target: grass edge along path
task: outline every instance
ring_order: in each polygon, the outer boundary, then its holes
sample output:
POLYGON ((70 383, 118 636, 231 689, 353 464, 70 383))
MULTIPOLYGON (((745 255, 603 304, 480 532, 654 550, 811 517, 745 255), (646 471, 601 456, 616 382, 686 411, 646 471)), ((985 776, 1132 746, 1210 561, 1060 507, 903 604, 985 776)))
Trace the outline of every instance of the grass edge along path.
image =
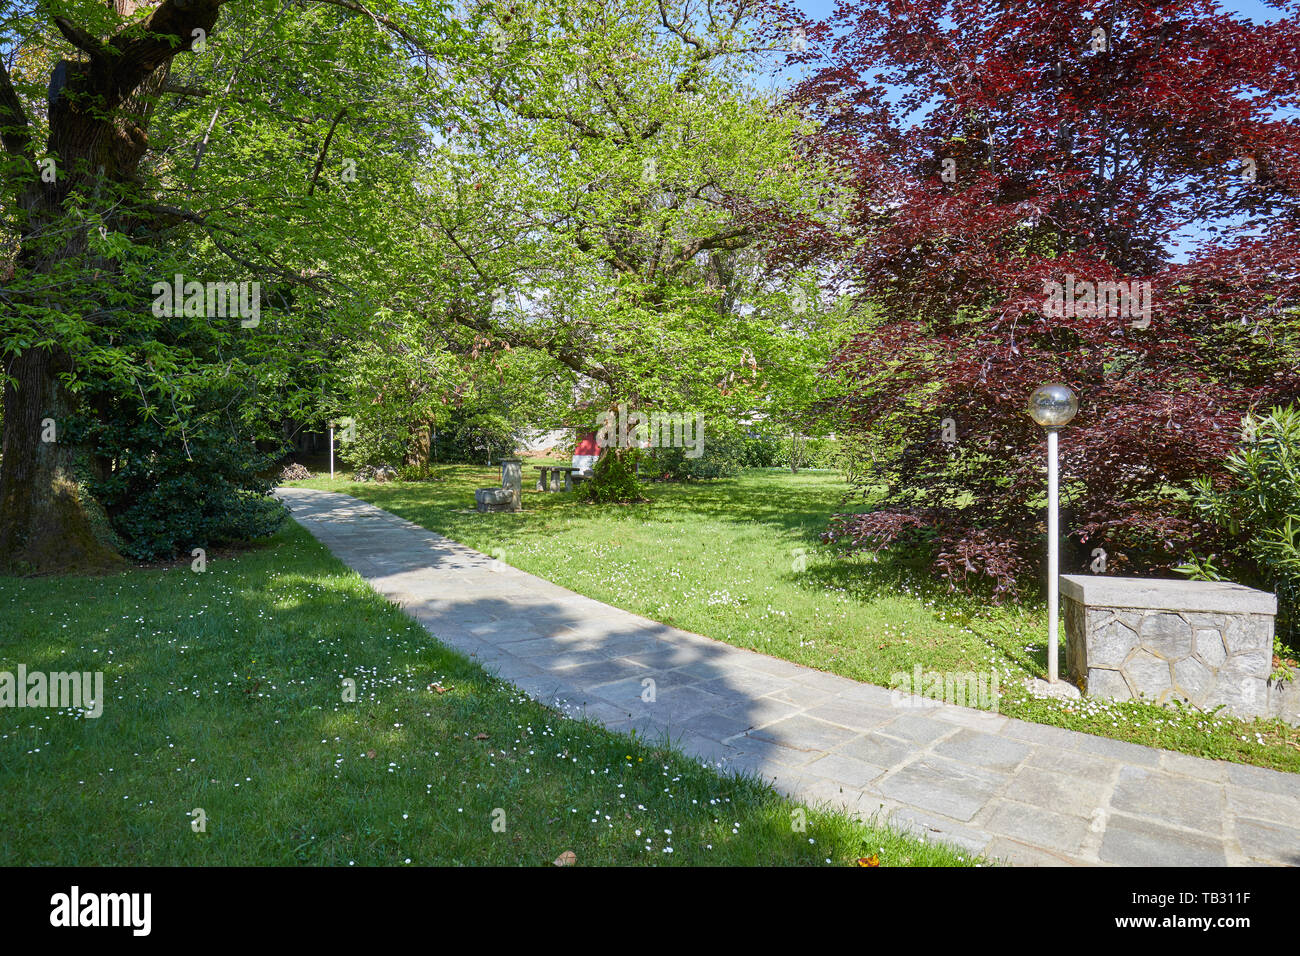
POLYGON ((752 778, 724 777, 674 751, 560 716, 435 640, 417 623, 373 591, 292 521, 272 541, 238 554, 211 554, 206 568, 138 569, 98 578, 0 579, 0 670, 103 671, 106 690, 102 716, 93 719, 74 709, 0 709, 0 865, 550 865, 568 852, 581 865, 973 865, 970 854, 786 799, 752 778))

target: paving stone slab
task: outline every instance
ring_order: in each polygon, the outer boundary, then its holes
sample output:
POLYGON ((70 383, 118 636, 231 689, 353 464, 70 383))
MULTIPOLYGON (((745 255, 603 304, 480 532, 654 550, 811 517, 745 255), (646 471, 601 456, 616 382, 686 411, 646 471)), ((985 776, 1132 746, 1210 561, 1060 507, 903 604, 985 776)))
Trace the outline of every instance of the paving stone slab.
POLYGON ((1294 826, 1300 826, 1300 794, 1292 795, 1234 787, 1230 787, 1225 790, 1228 810, 1231 814, 1251 817, 1294 826))
POLYGON ((1300 868, 1300 828, 1287 826, 1270 821, 1239 817, 1234 822, 1236 839, 1243 853, 1251 859, 1300 868))
POLYGON ((1300 774, 1289 773, 1248 765, 1229 763, 1226 767, 1229 782, 1236 785, 1283 795, 1300 797, 1300 774))
POLYGON ((846 700, 838 697, 808 708, 805 712, 808 716, 854 730, 863 731, 878 728, 897 717, 896 713, 888 709, 846 700))
POLYGON ((1076 749, 1076 738, 1084 735, 1062 728, 1041 724, 1035 724, 1013 718, 1009 720, 1005 727, 1000 731, 1004 736, 1037 744, 1041 744, 1067 750, 1076 749))
POLYGON ((961 822, 969 822, 975 815, 1006 783, 1005 775, 934 756, 927 756, 897 769, 878 783, 877 788, 886 796, 899 802, 941 814, 961 822))
POLYGON ((977 766, 1007 772, 1014 770, 1024 761, 1032 749, 1028 744, 991 734, 968 729, 962 729, 954 735, 936 742, 931 750, 936 754, 977 766))
POLYGON ((898 808, 887 817, 889 824, 924 839, 938 840, 968 850, 975 855, 982 854, 994 838, 985 830, 977 829, 928 813, 911 808, 898 808))
POLYGON ((993 860, 1014 866, 1037 867, 1068 867, 1086 865, 1084 861, 1005 837, 995 837, 984 850, 984 855, 993 860))
POLYGON ((800 767, 823 755, 820 752, 808 749, 798 749, 789 747, 775 741, 756 738, 745 735, 726 741, 730 745, 736 747, 745 758, 755 758, 759 761, 758 766, 765 768, 772 768, 778 765, 786 767, 800 767))
POLYGON ((742 668, 735 668, 712 680, 701 682, 701 686, 709 690, 720 693, 722 689, 742 694, 748 697, 761 697, 780 689, 784 684, 783 679, 767 674, 742 668))
POLYGON ((795 749, 812 750, 823 753, 853 738, 856 732, 801 714, 796 715, 768 724, 762 728, 750 731, 746 736, 752 740, 768 740, 795 749))
POLYGON ((1024 766, 1064 773, 1074 778, 1098 781, 1109 780, 1121 765, 1119 761, 1081 752, 1049 746, 1036 746, 1026 760, 1024 766))
POLYGON ((1220 836, 1225 807, 1222 788, 1210 783, 1194 780, 1140 767, 1123 766, 1110 799, 1110 807, 1125 814, 1140 816, 1197 830, 1210 835, 1220 836))
POLYGON ((1074 748, 1087 753, 1108 757, 1125 762, 1154 768, 1159 766, 1160 751, 1140 745, 1127 742, 1084 734, 1079 734, 1074 743, 1074 748))
POLYGON ((839 784, 849 786, 860 790, 870 785, 885 773, 887 768, 879 766, 838 753, 830 753, 819 757, 806 766, 810 772, 839 784))
POLYGON ((1191 867, 1212 866, 1227 866, 1226 851, 1221 840, 1165 826, 1156 822, 1112 814, 1107 823, 1099 854, 1102 862, 1121 865, 1146 867, 1157 866, 1191 867))
POLYGON ((994 797, 983 825, 988 831, 1044 849, 1059 851, 1073 857, 1080 856, 1091 823, 1087 819, 1055 812, 1049 809, 994 797))
POLYGON ((590 688, 630 679, 635 680, 641 675, 648 675, 647 669, 625 658, 606 658, 597 661, 559 668, 559 672, 567 679, 579 687, 590 688))
POLYGON ((904 742, 873 732, 869 732, 853 738, 838 746, 833 752, 875 765, 887 768, 899 765, 915 753, 914 749, 904 742))
POLYGON ((1221 762, 1210 761, 1171 751, 1161 751, 1160 756, 1160 769, 1177 774, 1189 776, 1215 783, 1224 783, 1227 779, 1227 765, 1221 762))
POLYGON ((723 742, 741 735, 752 728, 753 724, 743 707, 739 708, 727 708, 720 711, 705 712, 682 719, 682 729, 723 742))
POLYGON ((1006 726, 1009 718, 992 712, 974 710, 952 706, 943 706, 933 710, 927 714, 937 720, 954 723, 987 733, 997 733, 1006 726))
POLYGON ((1002 795, 1007 799, 1068 815, 1091 818, 1095 810, 1104 806, 1108 788, 1105 779, 1094 779, 1052 771, 1032 766, 1024 766, 1019 769, 1002 795))
POLYGON ((808 708, 816 706, 831 700, 834 696, 834 692, 829 689, 792 682, 766 695, 772 699, 790 703, 801 708, 808 708))
POLYGON ((905 713, 877 729, 879 733, 914 744, 929 744, 943 737, 958 733, 959 728, 947 722, 937 720, 914 713, 905 713))

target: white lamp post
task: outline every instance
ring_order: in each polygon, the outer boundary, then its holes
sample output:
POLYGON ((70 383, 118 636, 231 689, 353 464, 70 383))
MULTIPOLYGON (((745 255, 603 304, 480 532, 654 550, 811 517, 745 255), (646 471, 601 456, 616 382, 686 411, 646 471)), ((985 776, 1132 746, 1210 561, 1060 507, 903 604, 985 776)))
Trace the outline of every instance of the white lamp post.
POLYGON ((1059 531, 1058 514, 1058 431, 1072 420, 1078 409, 1078 396, 1067 386, 1060 383, 1049 383, 1039 387, 1030 395, 1026 411, 1035 422, 1047 429, 1048 447, 1048 596, 1049 628, 1047 657, 1049 682, 1055 684, 1058 680, 1059 531))

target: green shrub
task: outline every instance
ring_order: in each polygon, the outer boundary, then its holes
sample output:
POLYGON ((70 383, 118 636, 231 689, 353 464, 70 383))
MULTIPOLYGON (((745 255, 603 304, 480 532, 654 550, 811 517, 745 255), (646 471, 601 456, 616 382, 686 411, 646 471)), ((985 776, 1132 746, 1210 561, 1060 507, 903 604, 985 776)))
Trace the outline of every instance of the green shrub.
POLYGON ((336 454, 339 462, 358 467, 402 460, 409 436, 404 424, 393 424, 367 409, 367 414, 352 419, 353 429, 335 429, 336 454), (346 437, 350 430, 351 438, 346 437))
POLYGON ((698 457, 688 457, 686 452, 691 449, 672 447, 653 449, 653 466, 656 476, 672 480, 707 479, 731 477, 739 473, 742 468, 747 466, 749 447, 747 440, 741 435, 724 431, 720 433, 706 432, 701 453, 698 457))
POLYGON ((745 451, 743 467, 756 468, 769 468, 779 465, 780 447, 780 441, 772 437, 759 435, 761 436, 748 436, 744 439, 745 451))
POLYGON ((400 482, 420 482, 442 480, 437 474, 434 467, 428 464, 420 464, 418 465, 396 465, 396 480, 400 482))
POLYGON ((283 505, 268 495, 277 479, 263 477, 285 449, 264 452, 225 414, 237 390, 231 386, 215 385, 193 399, 196 407, 183 433, 168 429, 156 416, 146 415, 137 396, 97 392, 98 419, 72 423, 72 437, 94 447, 99 465, 88 478, 89 489, 103 507, 124 555, 142 561, 166 559, 203 547, 267 537, 278 529, 288 514, 283 505))
POLYGON ((793 453, 796 468, 816 468, 829 469, 838 467, 841 449, 840 442, 826 438, 799 437, 797 444, 790 436, 785 436, 779 441, 775 463, 789 469, 793 453))
POLYGON ((434 440, 431 457, 438 463, 453 462, 479 464, 494 463, 513 454, 522 442, 522 431, 518 425, 503 415, 482 412, 469 415, 457 413, 448 424, 437 430, 434 440))
POLYGON ((621 449, 611 448, 601 455, 593 470, 592 476, 578 486, 579 495, 595 503, 628 502, 645 501, 644 488, 633 471, 639 454, 637 449, 621 449))
MULTIPOLYGON (((1226 546, 1220 559, 1229 574, 1275 591, 1279 599, 1278 628, 1295 647, 1300 632, 1300 413, 1300 409, 1278 407, 1262 418, 1248 417, 1245 423, 1245 440, 1224 464, 1229 480, 1217 486, 1206 476, 1196 482, 1194 503, 1198 512, 1226 534, 1226 546)), ((1196 577, 1219 576, 1212 558, 1194 558, 1178 570, 1196 577)))

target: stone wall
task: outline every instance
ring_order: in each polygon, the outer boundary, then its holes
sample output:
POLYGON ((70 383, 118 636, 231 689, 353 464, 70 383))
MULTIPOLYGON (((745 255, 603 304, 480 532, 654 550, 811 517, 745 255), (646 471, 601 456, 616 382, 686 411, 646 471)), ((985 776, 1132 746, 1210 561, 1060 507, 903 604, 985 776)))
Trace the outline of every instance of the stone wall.
POLYGON ((1066 575, 1061 578, 1069 677, 1090 695, 1122 700, 1141 698, 1164 704, 1179 700, 1205 710, 1220 706, 1240 717, 1277 716, 1300 725, 1300 689, 1271 681, 1275 596, 1225 582, 1201 582, 1066 575))

